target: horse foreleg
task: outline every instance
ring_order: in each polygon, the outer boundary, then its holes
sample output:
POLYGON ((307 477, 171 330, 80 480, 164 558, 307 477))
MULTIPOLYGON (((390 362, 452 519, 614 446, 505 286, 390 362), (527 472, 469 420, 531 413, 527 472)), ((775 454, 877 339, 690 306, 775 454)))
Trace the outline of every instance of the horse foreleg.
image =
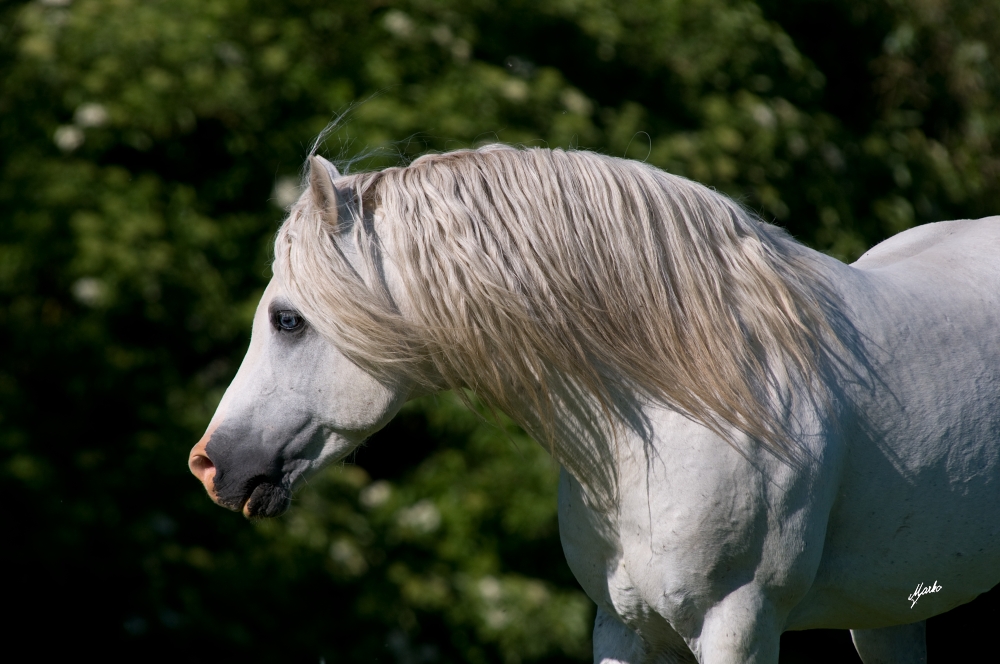
POLYGON ((853 643, 864 664, 927 664, 926 641, 926 623, 922 621, 910 624, 876 629, 858 630, 851 630, 853 643))
POLYGON ((700 633, 688 641, 700 664, 779 664, 780 629, 773 606, 759 589, 749 586, 745 586, 730 594, 709 610, 702 620, 700 633))
POLYGON ((615 617, 598 608, 595 620, 593 635, 593 651, 595 664, 644 664, 646 656, 645 646, 641 638, 631 629, 615 617))
POLYGON ((679 636, 667 626, 665 634, 662 629, 656 636, 659 645, 649 645, 634 631, 615 617, 598 608, 593 636, 594 664, 697 664, 694 656, 679 636))

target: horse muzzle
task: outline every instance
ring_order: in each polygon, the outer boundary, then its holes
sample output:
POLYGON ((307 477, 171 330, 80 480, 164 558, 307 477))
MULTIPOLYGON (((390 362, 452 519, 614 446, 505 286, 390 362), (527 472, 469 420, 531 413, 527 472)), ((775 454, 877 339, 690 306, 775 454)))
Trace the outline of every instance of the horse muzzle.
POLYGON ((280 484, 273 482, 268 476, 258 475, 249 479, 243 483, 238 492, 228 491, 222 497, 216 489, 216 479, 218 470, 208 453, 207 447, 213 432, 209 431, 192 449, 189 455, 188 466, 190 470, 202 483, 213 502, 229 509, 242 512, 247 518, 263 518, 280 516, 288 509, 291 497, 288 489, 280 484))

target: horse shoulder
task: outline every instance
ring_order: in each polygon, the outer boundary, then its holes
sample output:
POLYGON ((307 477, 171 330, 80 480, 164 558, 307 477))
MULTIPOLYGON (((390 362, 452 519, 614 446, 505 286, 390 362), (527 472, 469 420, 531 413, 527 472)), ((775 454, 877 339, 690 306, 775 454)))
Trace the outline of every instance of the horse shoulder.
MULTIPOLYGON (((560 488, 560 530, 567 559, 580 584, 605 612, 618 618, 650 642, 673 642, 673 631, 692 639, 706 609, 723 601, 750 579, 767 579, 754 587, 759 596, 775 603, 779 615, 790 610, 798 597, 805 596, 820 562, 829 511, 835 497, 837 460, 831 457, 811 471, 795 470, 761 453, 749 459, 704 427, 674 412, 650 412, 656 438, 648 446, 637 440, 626 446, 616 463, 619 479, 617 503, 613 511, 603 514, 586 503, 586 490, 565 471, 560 488)), ((817 440, 814 453, 821 457, 838 454, 817 440)))

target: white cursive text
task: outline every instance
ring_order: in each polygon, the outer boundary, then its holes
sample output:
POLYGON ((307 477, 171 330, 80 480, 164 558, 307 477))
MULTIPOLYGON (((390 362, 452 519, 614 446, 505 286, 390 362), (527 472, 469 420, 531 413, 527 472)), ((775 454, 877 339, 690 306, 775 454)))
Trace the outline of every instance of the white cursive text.
POLYGON ((908 596, 908 600, 912 601, 911 610, 915 606, 920 597, 927 594, 939 592, 942 588, 935 580, 932 586, 925 586, 921 583, 918 583, 915 592, 908 596))

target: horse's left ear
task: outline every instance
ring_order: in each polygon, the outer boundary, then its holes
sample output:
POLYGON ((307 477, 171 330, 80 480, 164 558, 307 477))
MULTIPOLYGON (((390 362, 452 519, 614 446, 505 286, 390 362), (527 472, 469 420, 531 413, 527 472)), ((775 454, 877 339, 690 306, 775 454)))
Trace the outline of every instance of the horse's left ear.
POLYGON ((314 155, 310 157, 309 184, 313 205, 320 210, 324 220, 332 228, 342 231, 342 226, 350 222, 349 215, 342 214, 345 210, 343 200, 333 183, 333 179, 341 175, 332 163, 320 156, 314 155))

